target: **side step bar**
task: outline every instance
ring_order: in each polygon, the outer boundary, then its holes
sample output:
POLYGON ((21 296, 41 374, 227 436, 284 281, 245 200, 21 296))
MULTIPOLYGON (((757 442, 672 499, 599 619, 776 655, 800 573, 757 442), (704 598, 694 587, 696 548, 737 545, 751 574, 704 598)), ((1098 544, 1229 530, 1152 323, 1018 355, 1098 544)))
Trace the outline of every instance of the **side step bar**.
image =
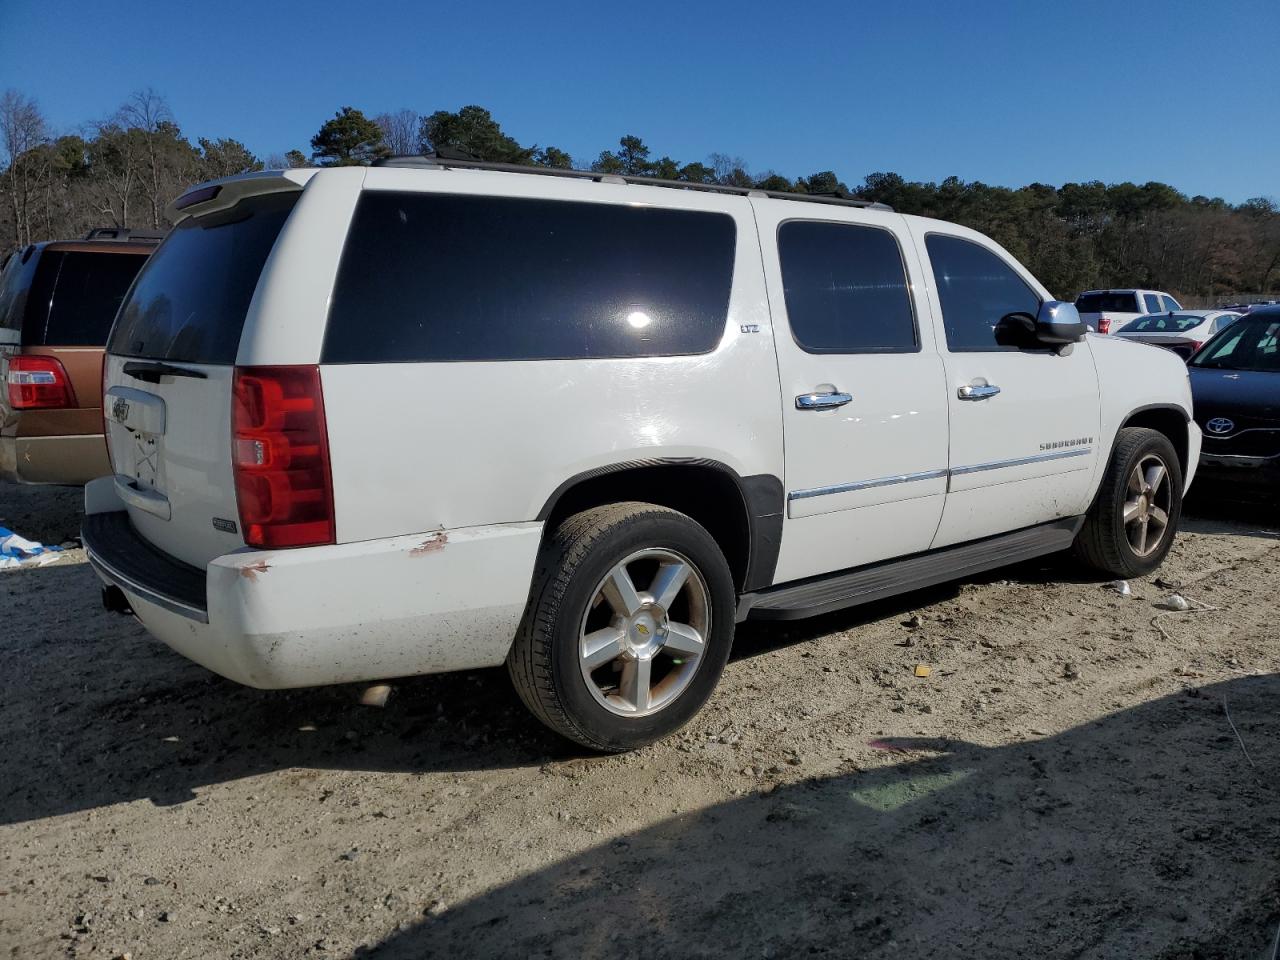
POLYGON ((857 568, 744 594, 739 598, 737 620, 789 620, 810 617, 902 594, 1067 549, 1084 522, 1084 516, 1056 521, 989 538, 918 554, 905 558, 857 568))

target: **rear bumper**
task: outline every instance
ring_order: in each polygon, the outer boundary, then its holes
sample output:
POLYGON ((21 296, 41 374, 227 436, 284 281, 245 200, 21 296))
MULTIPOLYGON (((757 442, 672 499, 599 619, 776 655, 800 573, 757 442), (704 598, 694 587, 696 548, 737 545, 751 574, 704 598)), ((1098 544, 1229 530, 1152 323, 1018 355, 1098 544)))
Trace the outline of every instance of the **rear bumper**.
POLYGON ((107 451, 102 434, 89 435, 0 437, 0 479, 15 483, 81 485, 110 471, 107 451))
POLYGON ((179 653, 229 679, 258 688, 300 687, 496 666, 504 661, 524 610, 541 534, 541 523, 502 524, 339 545, 274 551, 243 550, 216 558, 202 572, 154 549, 135 532, 124 510, 92 513, 106 498, 101 487, 88 499, 83 539, 90 562, 103 581, 121 588, 147 631, 179 653))

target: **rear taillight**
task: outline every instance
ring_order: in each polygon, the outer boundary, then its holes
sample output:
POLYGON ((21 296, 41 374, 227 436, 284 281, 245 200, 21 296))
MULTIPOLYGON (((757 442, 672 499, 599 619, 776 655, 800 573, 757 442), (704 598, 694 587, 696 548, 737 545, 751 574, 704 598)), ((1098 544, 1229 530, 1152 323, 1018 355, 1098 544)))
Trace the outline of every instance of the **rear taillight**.
POLYGON ((1098 334, 1109 334, 1111 328, 1112 322, 1111 318, 1100 317, 1098 321, 1098 334))
POLYGON ((232 455, 237 499, 244 541, 251 546, 270 548, 295 547, 334 543, 335 527, 327 434, 319 369, 315 366, 236 367, 234 378, 232 408, 232 455))
POLYGON ((61 362, 53 357, 17 355, 10 358, 7 382, 9 406, 14 409, 40 409, 73 407, 77 405, 74 391, 66 371, 61 362))

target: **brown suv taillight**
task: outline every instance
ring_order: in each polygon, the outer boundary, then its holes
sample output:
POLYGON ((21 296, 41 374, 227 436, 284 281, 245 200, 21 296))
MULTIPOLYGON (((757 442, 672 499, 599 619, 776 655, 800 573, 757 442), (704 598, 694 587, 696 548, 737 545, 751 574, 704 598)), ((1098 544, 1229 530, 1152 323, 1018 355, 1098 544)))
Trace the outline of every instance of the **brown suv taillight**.
POLYGON ((75 407, 77 403, 70 379, 61 362, 53 357, 21 355, 10 357, 7 384, 9 406, 14 409, 42 409, 75 407))
POLYGON ((232 408, 232 459, 239 514, 245 543, 255 547, 280 548, 330 544, 336 540, 327 433, 319 368, 313 365, 291 366, 237 367, 234 373, 232 408))

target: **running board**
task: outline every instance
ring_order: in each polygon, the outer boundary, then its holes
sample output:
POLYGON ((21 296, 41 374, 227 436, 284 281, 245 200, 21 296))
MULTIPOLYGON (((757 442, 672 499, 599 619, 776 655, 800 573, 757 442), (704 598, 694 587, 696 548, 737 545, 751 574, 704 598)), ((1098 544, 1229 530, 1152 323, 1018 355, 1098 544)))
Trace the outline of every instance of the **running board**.
POLYGON ((739 599, 737 620, 789 620, 810 617, 910 592, 1067 549, 1086 519, 1082 517, 1068 518, 1006 534, 910 556, 905 558, 857 568, 744 594, 739 599))

